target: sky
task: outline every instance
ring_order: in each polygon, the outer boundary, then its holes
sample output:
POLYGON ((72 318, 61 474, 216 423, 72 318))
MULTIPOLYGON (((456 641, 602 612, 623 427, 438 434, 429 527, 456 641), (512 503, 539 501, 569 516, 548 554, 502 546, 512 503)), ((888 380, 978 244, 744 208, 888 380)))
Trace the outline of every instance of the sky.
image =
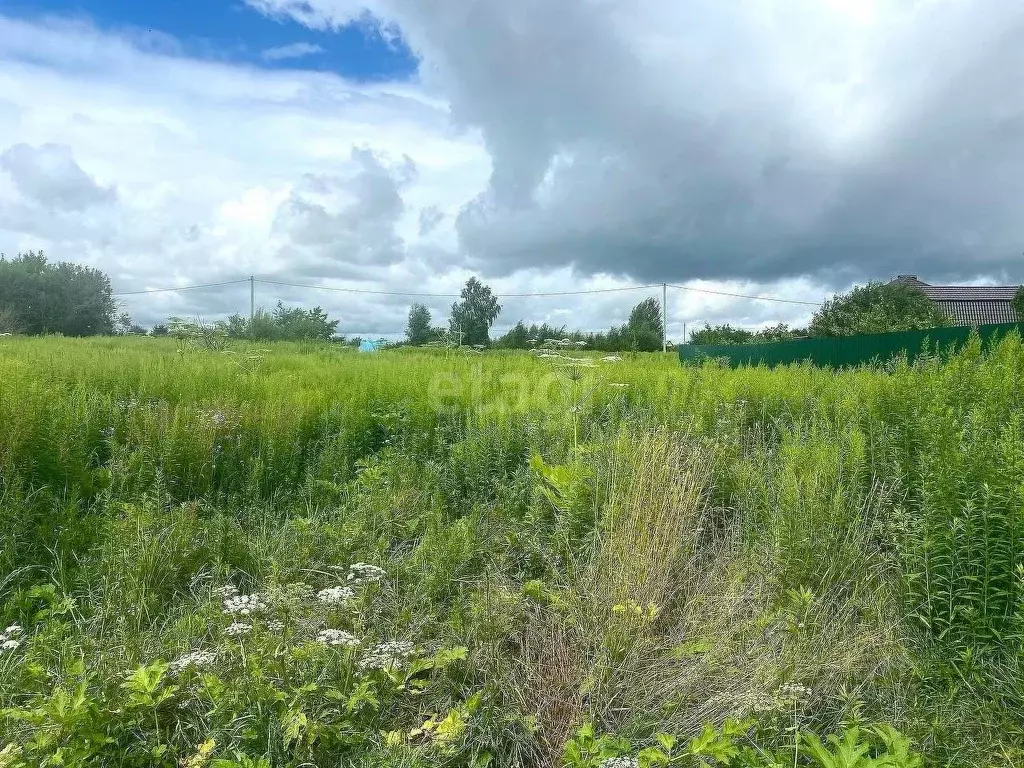
MULTIPOLYGON (((321 305, 351 334, 401 334, 410 302, 424 301, 441 324, 465 279, 477 274, 503 297, 498 330, 521 320, 594 330, 624 322, 632 305, 660 288, 520 299, 509 296, 667 283, 692 289, 669 288, 669 337, 706 322, 750 327, 807 321, 813 306, 724 296, 708 291, 818 302, 861 282, 911 273, 930 283, 1024 283, 1024 92, 1024 6, 1017 0, 542 0, 31 0, 5 0, 0 5, 0 250, 10 255, 31 249, 105 270, 118 294, 256 277, 307 286, 438 295, 417 298, 257 283, 257 304, 321 305)), ((213 319, 249 309, 248 284, 124 296, 122 306, 147 327, 174 315, 213 319)))

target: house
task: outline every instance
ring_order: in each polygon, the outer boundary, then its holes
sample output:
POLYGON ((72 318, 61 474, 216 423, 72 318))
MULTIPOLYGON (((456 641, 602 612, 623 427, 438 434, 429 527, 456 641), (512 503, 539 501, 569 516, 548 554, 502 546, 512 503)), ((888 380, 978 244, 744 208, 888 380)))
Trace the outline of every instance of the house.
POLYGON ((955 325, 970 326, 989 324, 1019 322, 1020 318, 1011 304, 1018 290, 1018 286, 934 286, 919 280, 916 275, 901 275, 891 282, 911 286, 921 291, 939 308, 953 319, 955 325))

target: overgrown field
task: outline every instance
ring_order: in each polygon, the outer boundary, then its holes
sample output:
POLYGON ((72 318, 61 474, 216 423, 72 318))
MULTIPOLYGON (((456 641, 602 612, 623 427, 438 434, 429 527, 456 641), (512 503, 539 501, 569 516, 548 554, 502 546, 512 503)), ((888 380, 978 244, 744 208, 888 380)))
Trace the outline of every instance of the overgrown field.
POLYGON ((325 346, 179 351, 172 340, 0 338, 0 766, 631 766, 1024 766, 1024 344, 1013 336, 985 356, 974 346, 950 360, 850 371, 687 368, 658 354, 589 365, 509 353, 464 356, 402 350, 366 356, 325 346))

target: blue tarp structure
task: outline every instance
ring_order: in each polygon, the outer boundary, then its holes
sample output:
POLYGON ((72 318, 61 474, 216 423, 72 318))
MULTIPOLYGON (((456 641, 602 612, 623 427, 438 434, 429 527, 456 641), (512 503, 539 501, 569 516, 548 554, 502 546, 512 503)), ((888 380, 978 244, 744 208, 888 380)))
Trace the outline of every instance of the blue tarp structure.
POLYGON ((383 340, 361 340, 359 348, 359 352, 377 352, 383 344, 383 340))

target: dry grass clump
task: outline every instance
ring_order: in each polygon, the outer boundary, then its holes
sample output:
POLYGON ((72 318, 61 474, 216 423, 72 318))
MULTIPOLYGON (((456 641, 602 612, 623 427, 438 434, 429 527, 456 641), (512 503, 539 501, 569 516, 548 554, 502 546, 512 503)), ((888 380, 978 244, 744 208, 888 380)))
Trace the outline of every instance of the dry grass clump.
POLYGON ((867 685, 893 665, 900 646, 895 628, 868 617, 847 599, 859 574, 838 569, 835 589, 817 596, 781 583, 776 555, 748 545, 741 537, 737 516, 709 504, 716 446, 709 442, 694 443, 663 431, 622 438, 617 447, 618 469, 603 510, 600 535, 587 560, 572 579, 531 610, 518 641, 518 658, 507 690, 522 710, 537 713, 545 764, 555 765, 563 743, 583 722, 594 721, 610 732, 657 728, 696 735, 705 723, 756 714, 763 718, 775 714, 796 715, 835 723, 856 699, 856 685, 867 685))

